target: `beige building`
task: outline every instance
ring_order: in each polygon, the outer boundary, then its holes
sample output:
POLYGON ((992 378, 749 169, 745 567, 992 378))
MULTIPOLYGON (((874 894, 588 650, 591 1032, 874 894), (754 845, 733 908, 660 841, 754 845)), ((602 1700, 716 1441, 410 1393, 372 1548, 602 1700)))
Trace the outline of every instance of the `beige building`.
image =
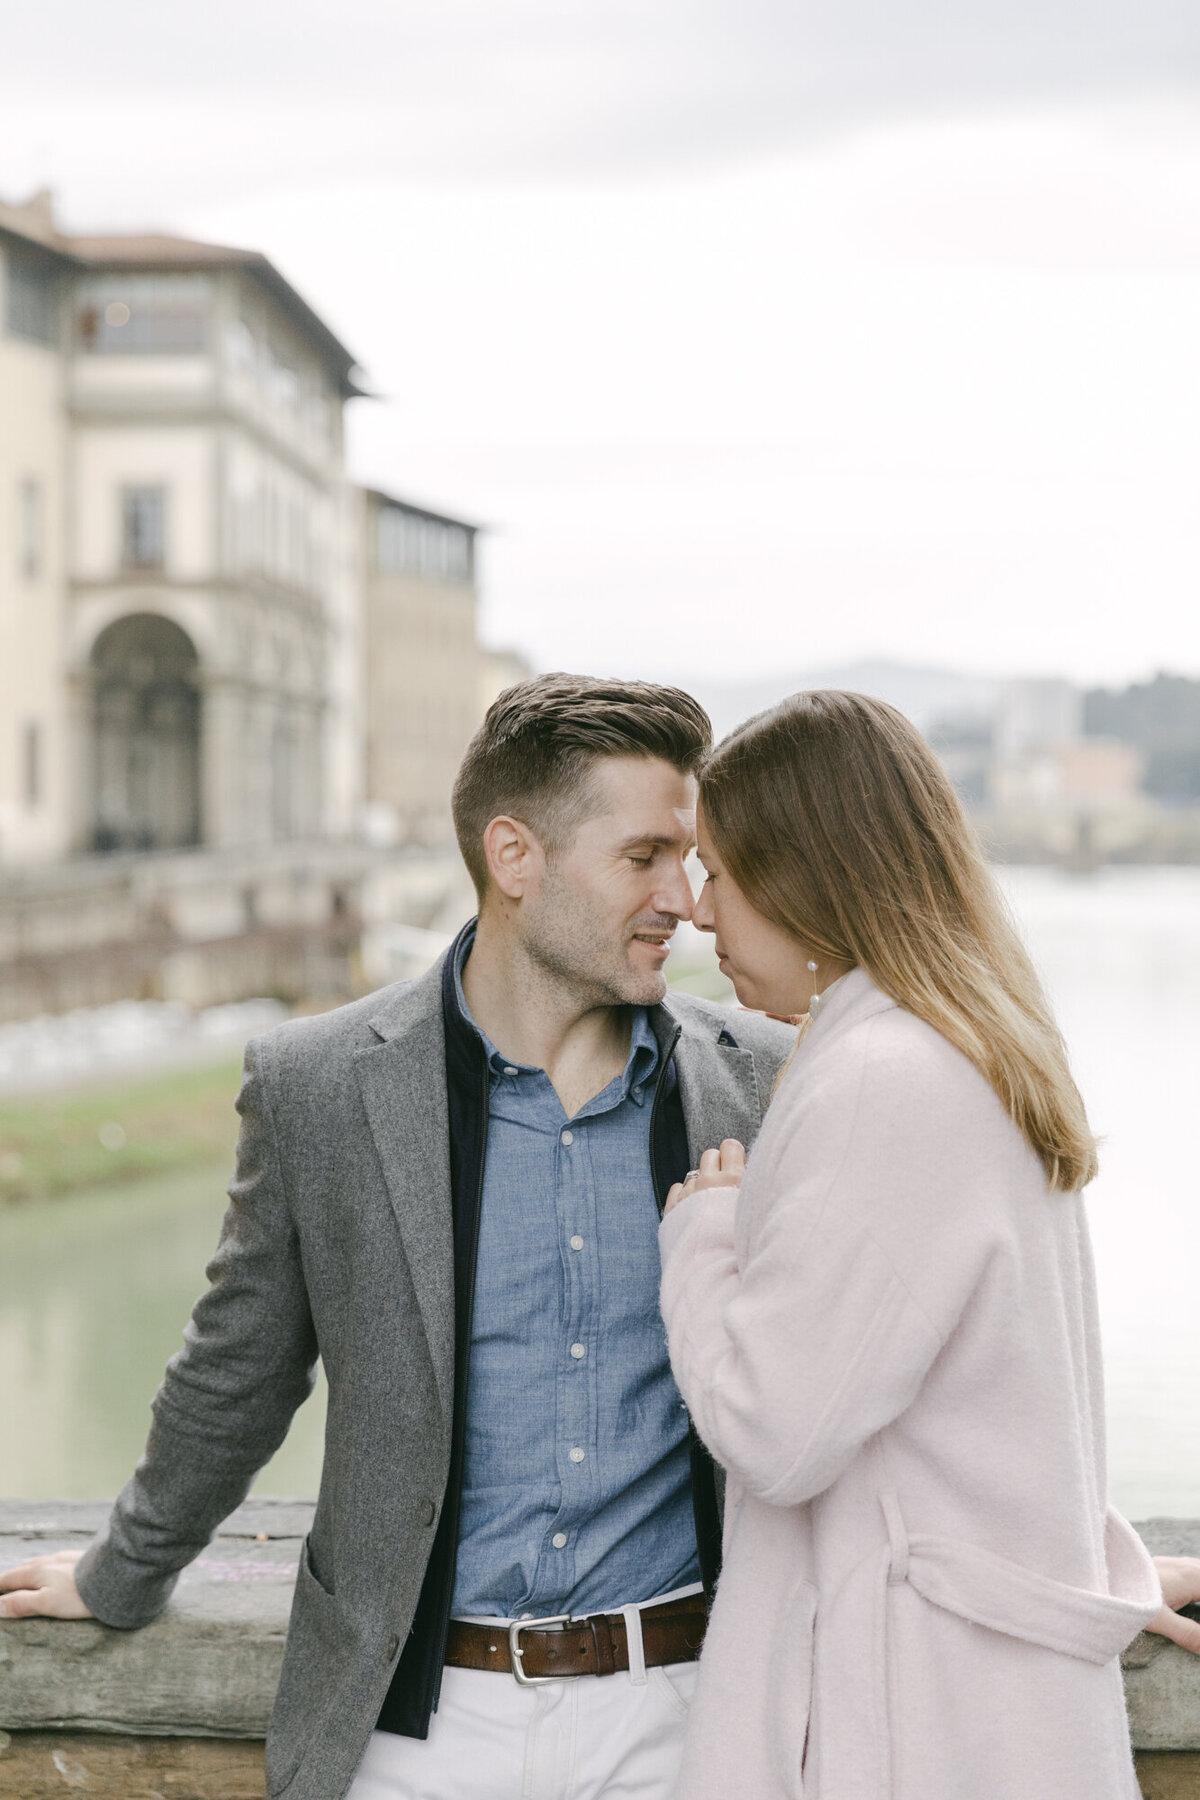
POLYGON ((368 657, 366 673, 366 781, 372 831, 382 843, 445 841, 447 827, 446 803, 457 765, 481 715, 477 666, 475 560, 477 527, 372 490, 361 494, 368 657))
POLYGON ((360 836, 397 843, 445 841, 452 770, 480 714, 480 659, 475 637, 475 527, 347 483, 343 441, 344 401, 360 392, 349 352, 263 255, 164 236, 78 237, 57 232, 47 195, 24 206, 0 206, 0 864, 36 863, 76 853, 230 846, 360 836))
POLYGON ((69 786, 65 744, 69 701, 62 678, 65 658, 65 590, 66 368, 60 349, 65 291, 65 261, 55 248, 48 207, 43 200, 22 211, 21 229, 10 228, 8 210, 0 207, 0 860, 46 860, 66 848, 69 786))

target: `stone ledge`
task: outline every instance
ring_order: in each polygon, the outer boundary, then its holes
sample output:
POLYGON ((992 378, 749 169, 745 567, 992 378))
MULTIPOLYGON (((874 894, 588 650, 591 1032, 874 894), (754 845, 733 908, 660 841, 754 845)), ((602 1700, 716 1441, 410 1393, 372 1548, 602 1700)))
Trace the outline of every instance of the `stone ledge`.
MULTIPOLYGON (((1200 1658, 1156 1635, 1143 1633, 1130 1645, 1122 1660, 1133 1743, 1140 1752, 1200 1752, 1200 1658)), ((1136 1524, 1136 1529, 1153 1555, 1200 1555, 1200 1520, 1153 1519, 1136 1524)), ((1200 1800, 1200 1778, 1189 1791, 1193 1800, 1200 1800)), ((1186 1790, 1162 1788, 1163 1796, 1186 1790)), ((1178 1779, 1178 1770, 1172 1771, 1170 1779, 1178 1779)))
POLYGON ((65 1800, 82 1793, 96 1800, 264 1800, 265 1784, 262 1741, 226 1741, 180 1737, 153 1739, 123 1735, 39 1732, 0 1733, 0 1800, 65 1800))
POLYGON ((1136 1758, 1138 1778, 1143 1800, 1197 1800, 1200 1795, 1200 1756, 1187 1753, 1139 1753, 1136 1758))
MULTIPOLYGON (((256 1500, 235 1511, 206 1551, 183 1573, 170 1606, 158 1620, 136 1632, 115 1631, 91 1621, 28 1620, 0 1623, 0 1726, 11 1733, 133 1734, 139 1738, 261 1739, 265 1733, 278 1677, 301 1541, 311 1522, 312 1504, 295 1500, 256 1500)), ((1160 1785, 1182 1779, 1186 1761, 1193 1800, 1200 1800, 1200 1760, 1162 1753, 1200 1752, 1200 1660, 1161 1638, 1143 1634, 1130 1646, 1123 1661, 1133 1740, 1165 1797, 1185 1790, 1160 1785)), ((0 1568, 51 1550, 83 1546, 108 1514, 104 1503, 0 1501, 0 1568)), ((1153 1554, 1200 1554, 1200 1522, 1155 1519, 1136 1527, 1153 1554)))
MULTIPOLYGON (((0 1726, 8 1731, 54 1729, 161 1736, 264 1737, 277 1683, 301 1543, 314 1511, 309 1502, 253 1501, 234 1512, 205 1551, 183 1572, 170 1605, 158 1619, 140 1630, 120 1632, 91 1621, 24 1620, 0 1623, 0 1726)), ((110 1510, 104 1503, 8 1501, 0 1509, 0 1568, 59 1549, 83 1548, 110 1510)))
MULTIPOLYGON (((0 1732, 0 1800, 64 1800, 72 1793, 84 1792, 97 1800, 266 1800, 262 1742, 178 1738, 156 1739, 77 1733, 30 1732, 15 1734, 0 1732)), ((1136 1759, 1142 1800, 1196 1800, 1200 1793, 1200 1755, 1185 1753, 1140 1753, 1136 1759)))

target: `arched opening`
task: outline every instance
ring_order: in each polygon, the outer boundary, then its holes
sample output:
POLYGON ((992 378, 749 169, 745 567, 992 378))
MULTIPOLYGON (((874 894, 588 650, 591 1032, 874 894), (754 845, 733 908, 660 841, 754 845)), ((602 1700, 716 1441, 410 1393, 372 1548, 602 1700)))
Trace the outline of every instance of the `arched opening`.
POLYGON ((154 614, 136 614, 117 620, 100 634, 92 651, 94 808, 92 840, 97 851, 173 849, 200 842, 200 700, 197 651, 185 632, 168 619, 154 614))

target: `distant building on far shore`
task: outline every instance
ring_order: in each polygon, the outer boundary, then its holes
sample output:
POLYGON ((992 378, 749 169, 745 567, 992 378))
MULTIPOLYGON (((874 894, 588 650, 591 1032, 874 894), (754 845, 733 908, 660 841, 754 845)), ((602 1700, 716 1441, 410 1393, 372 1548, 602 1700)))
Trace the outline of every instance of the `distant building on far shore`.
POLYGON ((996 765, 992 775, 991 800, 997 808, 1047 810, 1068 809, 1077 814, 1138 806, 1146 760, 1139 748, 1113 739, 1083 738, 1074 741, 1054 743, 1026 751, 1020 758, 996 765))
POLYGON ((476 638, 475 526, 348 482, 343 451, 344 402, 362 392, 350 352, 262 254, 160 235, 68 236, 57 230, 49 195, 0 208, 0 865, 49 863, 74 854, 388 837, 388 842, 446 842, 452 769, 480 715, 484 657, 476 638))

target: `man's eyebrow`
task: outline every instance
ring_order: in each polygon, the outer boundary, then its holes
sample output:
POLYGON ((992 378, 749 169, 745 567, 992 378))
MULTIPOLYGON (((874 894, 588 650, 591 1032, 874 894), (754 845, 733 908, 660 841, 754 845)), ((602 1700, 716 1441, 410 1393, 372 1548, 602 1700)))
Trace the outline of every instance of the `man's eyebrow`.
POLYGON ((692 833, 682 829, 675 833, 664 833, 646 832, 629 837, 619 845, 619 849, 626 850, 635 847, 648 846, 670 848, 677 847, 681 841, 692 842, 692 833))

